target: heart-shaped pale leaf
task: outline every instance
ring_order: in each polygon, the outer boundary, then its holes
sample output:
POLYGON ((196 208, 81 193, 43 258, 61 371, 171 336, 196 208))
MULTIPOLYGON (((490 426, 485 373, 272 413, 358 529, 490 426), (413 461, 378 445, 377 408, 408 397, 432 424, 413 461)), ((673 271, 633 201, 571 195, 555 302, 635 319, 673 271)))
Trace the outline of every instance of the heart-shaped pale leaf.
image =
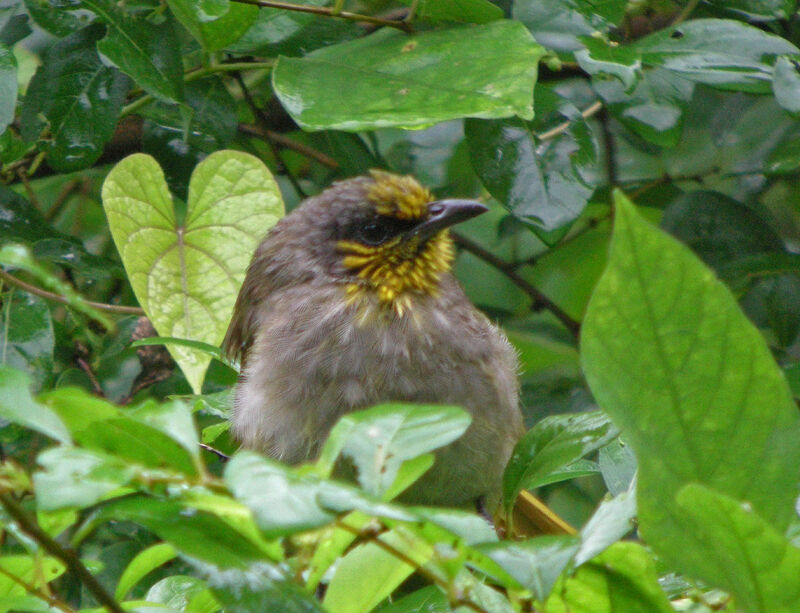
MULTIPOLYGON (((260 240, 283 214, 283 204, 278 187, 269 171, 259 159, 241 152, 222 151, 213 154, 198 165, 191 178, 185 219, 182 224, 177 218, 162 170, 152 157, 142 154, 132 155, 120 162, 109 174, 103 186, 102 196, 111 231, 138 301, 161 336, 184 338, 218 345, 224 336, 236 297, 252 253, 260 240)), ((210 359, 207 354, 185 347, 170 345, 168 349, 182 369, 195 393, 199 393, 210 359)))

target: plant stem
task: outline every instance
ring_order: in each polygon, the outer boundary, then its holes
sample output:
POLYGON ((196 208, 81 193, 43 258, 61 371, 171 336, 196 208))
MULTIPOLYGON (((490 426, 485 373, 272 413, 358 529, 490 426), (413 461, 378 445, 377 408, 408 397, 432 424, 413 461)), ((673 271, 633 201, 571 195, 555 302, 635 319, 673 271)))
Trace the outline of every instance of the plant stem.
POLYGON ((337 12, 331 8, 295 4, 286 2, 265 0, 232 0, 240 3, 254 5, 265 8, 273 8, 291 11, 308 13, 339 18, 395 28, 408 33, 412 33, 412 28, 409 22, 384 19, 377 17, 343 11, 337 12))
POLYGON ((0 503, 8 513, 17 523, 22 531, 35 540, 43 549, 63 562, 71 572, 76 575, 102 606, 112 613, 125 613, 122 608, 89 571, 73 550, 65 548, 46 533, 36 523, 8 492, 0 492, 0 503))
POLYGON ((580 323, 565 312, 540 291, 516 272, 513 265, 501 259, 471 240, 461 235, 450 231, 457 245, 490 264, 504 274, 533 300, 532 308, 536 310, 543 309, 550 311, 567 329, 577 340, 580 330, 580 323))
MULTIPOLYGON (((48 291, 23 281, 1 269, 0 270, 0 278, 9 284, 17 287, 37 296, 64 304, 70 304, 69 300, 63 296, 48 291)), ((84 303, 96 309, 110 312, 140 315, 145 315, 144 310, 139 307, 109 304, 83 300, 84 303)))
MULTIPOLYGON (((559 135, 567 130, 573 122, 567 121, 551 129, 536 135, 540 141, 549 140, 559 135)), ((581 112, 581 116, 585 119, 590 118, 602 109, 603 105, 602 101, 596 101, 581 112)))

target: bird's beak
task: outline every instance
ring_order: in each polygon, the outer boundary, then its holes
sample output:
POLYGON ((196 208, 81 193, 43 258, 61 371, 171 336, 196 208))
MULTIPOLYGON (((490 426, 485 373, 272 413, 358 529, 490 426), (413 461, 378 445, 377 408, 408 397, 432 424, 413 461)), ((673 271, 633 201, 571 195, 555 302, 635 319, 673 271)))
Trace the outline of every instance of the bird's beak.
POLYGON ((455 224, 462 222, 488 211, 488 207, 476 201, 453 199, 447 199, 432 202, 427 205, 429 215, 427 219, 416 226, 409 232, 409 236, 417 237, 423 241, 431 237, 440 231, 455 224))

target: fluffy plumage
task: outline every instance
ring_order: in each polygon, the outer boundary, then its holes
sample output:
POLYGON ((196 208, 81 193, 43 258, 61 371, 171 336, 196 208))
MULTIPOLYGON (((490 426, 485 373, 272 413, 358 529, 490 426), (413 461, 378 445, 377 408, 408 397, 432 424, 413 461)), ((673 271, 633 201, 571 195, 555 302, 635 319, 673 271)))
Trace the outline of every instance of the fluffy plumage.
POLYGON ((451 201, 430 204, 431 195, 412 179, 375 171, 372 175, 338 183, 316 197, 309 199, 274 227, 254 254, 223 346, 230 355, 241 357, 243 367, 233 410, 233 433, 243 444, 294 464, 314 457, 335 421, 346 412, 388 401, 433 402, 460 405, 472 413, 474 422, 463 437, 438 453, 435 465, 411 491, 408 498, 423 503, 464 504, 486 494, 495 499, 504 465, 523 429, 518 403, 516 355, 503 334, 471 305, 449 269, 454 250, 445 226, 476 211, 453 215, 442 207, 451 201))

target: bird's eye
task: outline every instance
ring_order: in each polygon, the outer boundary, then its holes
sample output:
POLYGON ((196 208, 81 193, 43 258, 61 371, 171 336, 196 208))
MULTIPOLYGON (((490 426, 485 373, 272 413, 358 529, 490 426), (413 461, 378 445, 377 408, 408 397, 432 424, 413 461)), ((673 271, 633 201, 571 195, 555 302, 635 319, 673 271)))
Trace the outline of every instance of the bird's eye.
POLYGON ((377 246, 384 242, 390 237, 392 232, 389 226, 379 221, 369 221, 360 226, 357 231, 359 240, 368 245, 377 246))

